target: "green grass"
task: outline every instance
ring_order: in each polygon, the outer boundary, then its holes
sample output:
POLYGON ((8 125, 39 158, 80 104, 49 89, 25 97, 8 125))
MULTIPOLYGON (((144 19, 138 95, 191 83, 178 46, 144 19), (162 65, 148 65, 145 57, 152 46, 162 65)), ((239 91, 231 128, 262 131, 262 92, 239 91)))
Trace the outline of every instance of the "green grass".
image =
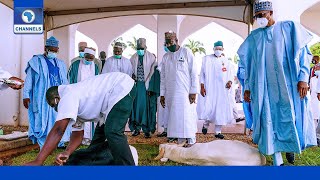
MULTIPOLYGON (((132 144, 132 147, 133 146, 137 149, 139 158, 139 165, 142 166, 181 166, 184 164, 180 164, 175 162, 169 161, 165 163, 158 161, 153 160, 158 154, 158 146, 156 145, 142 144, 132 144)), ((310 148, 305 151, 300 155, 296 155, 296 159, 295 164, 297 166, 320 166, 320 148, 318 147, 312 147, 314 148, 310 148)), ((38 152, 37 150, 33 150, 26 153, 13 159, 12 161, 12 165, 15 166, 23 165, 25 163, 34 160, 38 152)), ((62 150, 56 150, 53 154, 49 156, 45 162, 45 165, 53 165, 53 164, 55 157, 58 153, 64 151, 62 150)), ((272 160, 271 156, 267 156, 267 166, 273 165, 272 164, 272 160)), ((285 153, 284 155, 283 153, 283 157, 285 165, 291 165, 286 162, 285 153)), ((84 149, 85 146, 80 147, 84 149)))

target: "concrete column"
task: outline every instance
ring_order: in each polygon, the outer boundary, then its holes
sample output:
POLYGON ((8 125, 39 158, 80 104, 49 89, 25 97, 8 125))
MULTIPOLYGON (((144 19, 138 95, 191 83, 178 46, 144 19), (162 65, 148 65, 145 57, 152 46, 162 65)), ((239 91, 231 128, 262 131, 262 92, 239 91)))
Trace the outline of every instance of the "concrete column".
MULTIPOLYGON (((157 32, 158 36, 157 41, 157 50, 158 50, 157 54, 158 62, 161 62, 162 58, 165 53, 164 48, 164 44, 165 40, 164 33, 170 30, 171 30, 177 33, 178 38, 179 37, 178 30, 178 23, 177 18, 176 16, 164 15, 158 15, 157 18, 157 32)), ((183 42, 178 42, 181 43, 183 42)))
MULTIPOLYGON (((70 65, 70 60, 75 57, 75 51, 74 47, 75 37, 76 26, 68 26, 66 27, 65 27, 53 30, 53 31, 52 35, 56 37, 60 42, 59 43, 59 51, 58 58, 64 61, 65 62, 67 67, 71 66, 70 65)), ((49 35, 48 38, 50 37, 49 35)))
MULTIPOLYGON (((26 76, 25 69, 29 60, 33 57, 33 55, 39 54, 43 54, 44 52, 44 35, 22 35, 21 38, 21 47, 17 48, 20 52, 20 58, 19 56, 20 64, 20 77, 24 79, 25 79, 26 76)), ((20 100, 19 107, 20 111, 19 120, 19 125, 25 126, 29 125, 27 108, 26 110, 24 106, 23 105, 23 100, 22 102, 23 94, 21 89, 20 94, 20 100)))
POLYGON ((78 44, 76 44, 76 32, 78 28, 79 24, 73 24, 75 25, 70 25, 69 28, 69 40, 68 42, 69 50, 68 54, 69 53, 68 61, 69 65, 71 63, 71 59, 72 59, 77 56, 79 55, 78 50, 78 44))

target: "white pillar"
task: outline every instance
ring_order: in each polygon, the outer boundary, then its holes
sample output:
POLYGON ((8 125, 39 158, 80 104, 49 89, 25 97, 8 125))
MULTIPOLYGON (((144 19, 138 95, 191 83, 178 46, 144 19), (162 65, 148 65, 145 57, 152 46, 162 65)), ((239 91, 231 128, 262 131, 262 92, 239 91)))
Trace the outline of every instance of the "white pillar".
POLYGON ((70 64, 71 59, 72 59, 77 56, 79 55, 78 50, 78 44, 76 44, 76 40, 75 38, 77 29, 78 29, 79 24, 73 24, 75 25, 70 25, 69 28, 69 39, 68 43, 69 49, 69 56, 68 60, 70 61, 68 61, 70 64))
MULTIPOLYGON (((64 61, 67 67, 71 66, 70 65, 70 61, 75 57, 75 49, 74 45, 75 41, 75 34, 77 27, 77 25, 71 25, 73 26, 69 26, 53 30, 52 33, 52 35, 56 37, 59 41, 59 51, 58 58, 64 61)), ((50 37, 49 35, 48 38, 50 37)))
MULTIPOLYGON (((44 52, 44 35, 24 35, 22 36, 21 37, 21 47, 19 47, 20 53, 20 58, 19 56, 20 63, 20 67, 21 71, 20 72, 21 76, 20 77, 24 79, 25 79, 26 76, 25 69, 29 60, 34 56, 32 55, 43 54, 44 52)), ((22 102, 23 94, 21 89, 20 94, 20 101, 19 105, 20 113, 19 119, 20 119, 19 125, 25 126, 29 125, 27 108, 26 110, 24 106, 23 105, 23 100, 22 102)))

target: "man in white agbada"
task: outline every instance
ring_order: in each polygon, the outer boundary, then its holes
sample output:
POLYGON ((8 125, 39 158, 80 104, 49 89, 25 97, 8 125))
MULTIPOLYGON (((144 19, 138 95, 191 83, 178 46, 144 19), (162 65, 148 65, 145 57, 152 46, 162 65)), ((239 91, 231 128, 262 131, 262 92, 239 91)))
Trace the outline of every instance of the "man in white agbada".
POLYGON ((113 48, 113 50, 114 56, 108 58, 106 61, 102 71, 102 74, 112 72, 120 72, 130 75, 128 76, 132 76, 133 68, 132 70, 132 65, 129 59, 128 59, 123 56, 122 55, 124 48, 123 44, 120 42, 116 42, 113 48))
POLYGON ((161 69, 160 101, 162 106, 168 108, 168 137, 173 138, 178 138, 178 143, 184 143, 187 139, 186 147, 192 146, 196 141, 197 121, 196 106, 195 102, 198 89, 198 76, 195 67, 194 58, 192 53, 189 49, 178 46, 178 40, 175 33, 171 31, 165 33, 165 42, 167 47, 170 51, 163 56, 163 63, 161 69))
POLYGON ((206 56, 203 58, 201 71, 200 75, 201 91, 201 96, 199 96, 199 101, 197 109, 198 116, 200 120, 205 120, 202 130, 203 134, 206 134, 210 123, 215 124, 215 137, 221 139, 225 138, 221 132, 222 126, 233 123, 234 121, 233 111, 234 105, 234 99, 235 95, 231 88, 234 80, 235 74, 233 66, 231 62, 226 58, 222 54, 224 49, 222 40, 218 42, 214 43, 214 54, 206 56))
MULTIPOLYGON (((90 146, 98 146, 107 140, 107 146, 110 150, 113 160, 113 165, 134 165, 133 157, 125 134, 124 135, 125 126, 132 110, 133 100, 135 98, 136 90, 135 84, 133 78, 123 73, 115 72, 92 77, 75 84, 55 86, 48 89, 46 94, 46 98, 49 105, 55 109, 58 113, 54 126, 51 130, 45 142, 43 147, 35 160, 25 165, 42 165, 45 160, 56 148, 64 132, 68 125, 72 125, 72 133, 70 141, 65 151, 59 154, 56 159, 56 163, 61 165, 65 163, 71 154, 80 146, 84 133, 84 122, 97 122, 98 124, 96 128, 94 137, 90 145, 87 149, 88 151, 87 156, 92 156, 92 154, 98 152, 90 152, 90 146)), ((92 159, 85 165, 89 165, 102 159, 92 159)), ((104 147, 95 151, 105 151, 104 147)))
POLYGON ((320 112, 319 114, 320 109, 319 104, 320 104, 319 100, 320 102, 320 68, 315 68, 315 73, 316 77, 311 78, 311 80, 310 85, 311 83, 312 106, 313 118, 316 119, 317 119, 317 126, 316 130, 317 144, 320 148, 320 119, 319 121, 320 112), (318 102, 313 102, 314 94, 312 93, 317 93, 317 96, 318 102))
MULTIPOLYGON (((157 135, 157 137, 167 137, 168 118, 168 113, 167 108, 161 106, 161 104, 159 100, 158 117, 157 115, 158 125, 163 128, 163 132, 157 135)), ((158 67, 159 68, 157 68, 160 73, 160 77, 161 75, 161 69, 163 62, 162 60, 161 62, 158 67)), ((168 52, 169 52, 168 48, 167 50, 165 45, 165 47, 165 51, 168 52)))
MULTIPOLYGON (((78 60, 74 61, 71 65, 68 71, 68 79, 70 84, 73 84, 84 80, 99 74, 99 69, 98 65, 94 63, 95 56, 96 52, 97 51, 93 48, 86 47, 83 52, 84 53, 83 57, 78 60)), ((85 145, 89 145, 93 137, 94 128, 94 124, 92 123, 87 122, 85 123, 83 144, 85 145)))
POLYGON ((11 74, 0 67, 0 90, 4 90, 8 88, 9 87, 13 89, 18 90, 22 88, 23 87, 23 83, 24 81, 19 78, 15 77, 14 78, 11 74))
MULTIPOLYGON (((84 58, 84 53, 85 55, 84 51, 87 46, 87 42, 79 42, 78 46, 79 56, 76 57, 71 60, 71 64, 73 64, 75 61, 80 60, 84 58)), ((101 72, 102 68, 102 61, 96 58, 94 58, 93 62, 94 60, 94 62, 98 67, 99 72, 101 72)))

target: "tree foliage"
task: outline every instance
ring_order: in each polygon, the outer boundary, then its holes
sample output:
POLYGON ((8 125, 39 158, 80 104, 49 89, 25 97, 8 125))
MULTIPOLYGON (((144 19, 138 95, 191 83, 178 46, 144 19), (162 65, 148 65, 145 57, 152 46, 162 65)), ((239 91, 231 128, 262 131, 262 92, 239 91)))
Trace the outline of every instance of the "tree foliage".
POLYGON ((311 54, 312 53, 315 57, 316 55, 320 56, 320 42, 319 42, 317 43, 316 43, 310 47, 311 54))
POLYGON ((188 39, 188 43, 183 46, 186 47, 190 49, 192 52, 194 56, 197 53, 202 54, 206 54, 206 51, 204 47, 203 48, 203 43, 202 43, 199 41, 192 40, 188 39))

